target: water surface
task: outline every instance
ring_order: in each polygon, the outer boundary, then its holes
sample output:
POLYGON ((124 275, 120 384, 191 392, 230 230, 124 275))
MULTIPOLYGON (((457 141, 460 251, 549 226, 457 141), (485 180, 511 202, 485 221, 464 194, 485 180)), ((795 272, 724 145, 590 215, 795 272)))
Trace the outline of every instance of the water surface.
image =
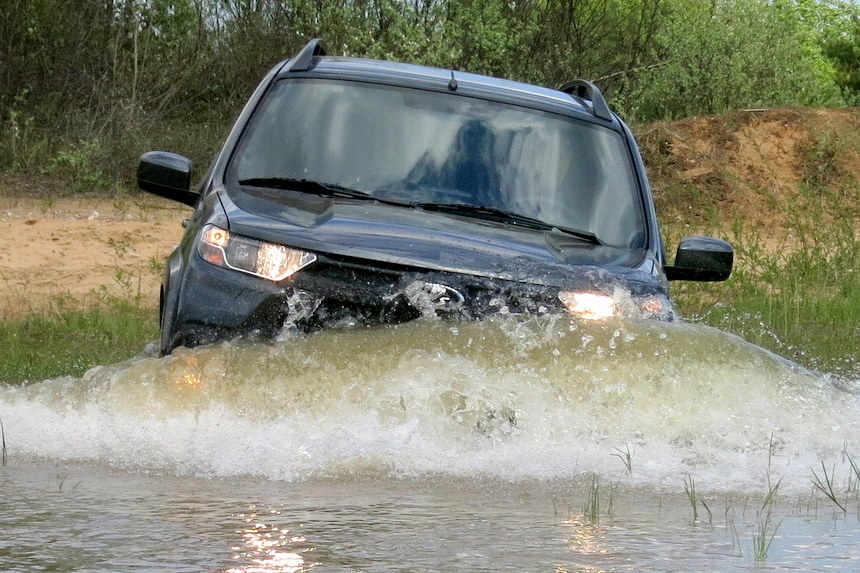
POLYGON ((849 572, 860 568, 860 499, 851 460, 859 460, 860 384, 804 370, 738 338, 701 325, 646 322, 582 323, 554 315, 527 318, 501 317, 481 323, 418 322, 386 328, 334 330, 307 335, 288 335, 271 344, 228 343, 93 369, 80 379, 63 378, 0 391, 0 411, 10 459, 0 471, 0 570, 169 571, 723 571, 767 567, 849 572), (825 469, 845 512, 812 488, 825 469), (763 565, 755 560, 754 539, 764 531, 774 536, 763 565), (697 489, 695 519, 687 490, 697 489), (775 487, 776 504, 763 503, 775 487))

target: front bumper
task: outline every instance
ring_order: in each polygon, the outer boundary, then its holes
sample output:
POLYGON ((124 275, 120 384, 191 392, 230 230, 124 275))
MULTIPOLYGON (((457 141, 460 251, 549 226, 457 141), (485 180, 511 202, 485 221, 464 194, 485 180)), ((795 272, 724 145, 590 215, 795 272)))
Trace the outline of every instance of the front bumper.
MULTIPOLYGON (((373 263, 320 256, 315 263, 279 284, 207 263, 194 253, 190 257, 181 287, 169 346, 194 345, 242 335, 271 338, 285 327, 305 331, 331 327, 399 323, 426 316, 454 319, 480 319, 496 314, 535 314, 563 312, 566 307, 559 295, 558 287, 373 263)), ((589 269, 571 280, 571 285, 611 295, 623 284, 630 299, 627 315, 670 320, 674 317, 668 298, 655 280, 638 284, 631 290, 624 281, 602 269, 589 269), (659 301, 659 308, 653 308, 655 298, 659 301)))

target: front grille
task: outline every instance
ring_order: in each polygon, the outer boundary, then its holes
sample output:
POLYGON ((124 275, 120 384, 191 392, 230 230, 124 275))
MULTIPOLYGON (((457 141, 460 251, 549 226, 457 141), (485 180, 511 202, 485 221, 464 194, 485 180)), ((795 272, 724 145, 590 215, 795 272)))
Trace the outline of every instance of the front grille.
POLYGON ((403 322, 431 314, 444 318, 478 318, 497 313, 538 313, 560 309, 556 289, 481 277, 345 259, 339 260, 321 256, 317 262, 303 270, 290 281, 290 296, 294 298, 287 322, 304 329, 317 329, 331 324, 358 323, 373 324, 403 322))

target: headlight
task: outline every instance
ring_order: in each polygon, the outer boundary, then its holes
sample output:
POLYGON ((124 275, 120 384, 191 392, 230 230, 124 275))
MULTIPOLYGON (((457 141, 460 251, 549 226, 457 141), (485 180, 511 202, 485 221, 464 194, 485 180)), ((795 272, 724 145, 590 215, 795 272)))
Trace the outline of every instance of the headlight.
POLYGON ((198 247, 198 252, 203 259, 212 264, 233 269, 274 281, 281 281, 314 262, 317 258, 314 254, 248 238, 231 235, 227 230, 208 224, 204 229, 198 247))
POLYGON ((560 291, 558 297, 565 305, 569 312, 585 320, 599 320, 609 318, 616 314, 616 307, 614 299, 607 295, 590 292, 560 291))
POLYGON ((615 317, 649 319, 672 320, 674 316, 673 308, 665 296, 657 295, 641 295, 633 296, 624 289, 616 288, 612 296, 606 294, 590 291, 571 291, 563 290, 559 292, 558 297, 570 313, 585 320, 600 320, 615 317))

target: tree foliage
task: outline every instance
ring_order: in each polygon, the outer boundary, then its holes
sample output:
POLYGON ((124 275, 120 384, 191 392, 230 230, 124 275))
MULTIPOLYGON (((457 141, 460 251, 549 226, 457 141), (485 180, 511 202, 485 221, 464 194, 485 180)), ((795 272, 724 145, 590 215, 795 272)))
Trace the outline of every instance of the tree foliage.
POLYGON ((764 0, 691 0, 680 6, 674 6, 658 33, 657 66, 641 74, 636 86, 641 92, 628 99, 627 106, 638 116, 649 119, 718 112, 733 108, 781 105, 832 105, 841 103, 832 65, 822 53, 817 39, 796 3, 764 0))
POLYGON ((845 101, 853 105, 860 105, 860 5, 853 4, 849 6, 843 6, 842 17, 835 20, 841 25, 827 28, 828 33, 823 40, 823 51, 825 55, 835 68, 837 85, 841 88, 845 101))
POLYGON ((110 154, 137 152, 139 147, 165 140, 164 122, 192 123, 223 131, 267 68, 295 53, 311 37, 323 37, 332 54, 399 60, 488 74, 556 87, 577 76, 596 81, 618 111, 630 119, 646 120, 717 112, 742 106, 835 105, 860 101, 860 19, 856 3, 846 0, 4 0, 0 8, 0 168, 25 165, 26 134, 49 129, 59 136, 44 144, 48 153, 94 140, 112 142, 110 154))

